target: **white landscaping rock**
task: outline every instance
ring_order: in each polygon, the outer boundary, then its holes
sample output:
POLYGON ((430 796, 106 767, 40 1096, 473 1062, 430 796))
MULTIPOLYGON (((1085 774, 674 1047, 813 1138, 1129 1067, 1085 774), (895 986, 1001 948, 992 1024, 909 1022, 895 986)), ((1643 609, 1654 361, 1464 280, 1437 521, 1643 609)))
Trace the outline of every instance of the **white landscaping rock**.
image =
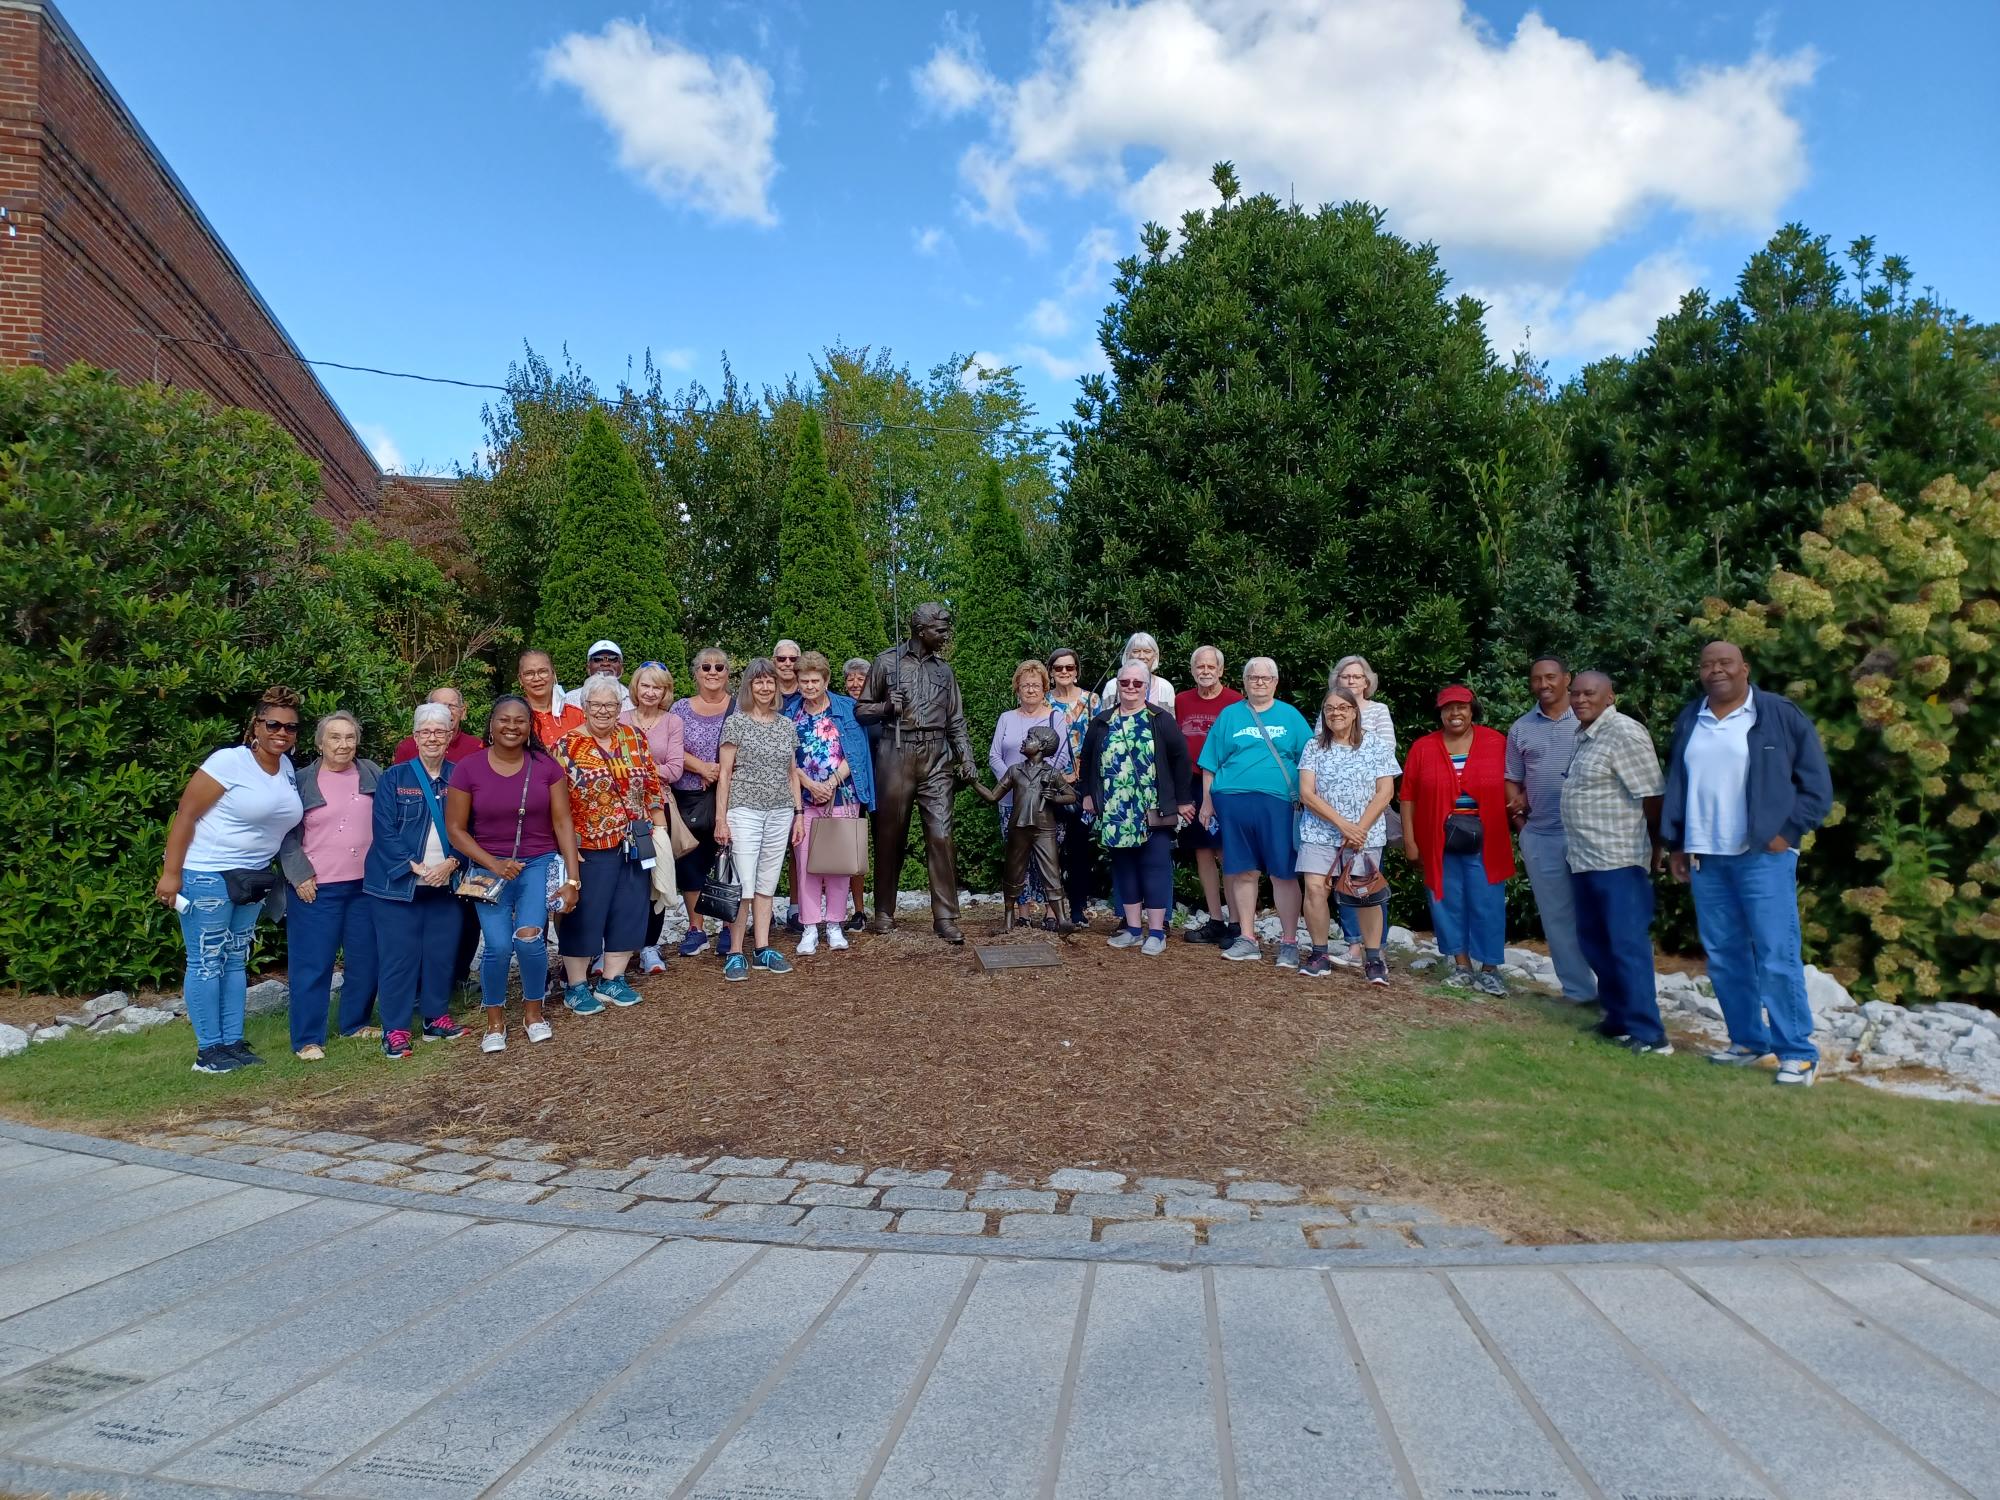
POLYGON ((1398 952, 1415 951, 1418 945, 1414 934, 1407 928, 1393 925, 1388 928, 1385 938, 1385 948, 1389 951, 1398 952))
POLYGON ((259 1015, 283 1010, 288 1006, 289 988, 284 982, 276 980, 265 980, 249 987, 245 999, 245 1011, 247 1015, 259 1015))
POLYGON ((113 991, 98 996, 86 1002, 82 1012, 86 1019, 94 1020, 105 1015, 122 1010, 131 1004, 131 997, 124 991, 113 991))
POLYGON ((70 1033, 72 1028, 66 1024, 39 1028, 34 1033, 31 1039, 32 1044, 39 1044, 59 1040, 70 1033))
POLYGON ((29 1037, 26 1031, 10 1025, 0 1024, 0 1059, 14 1056, 26 1050, 29 1044, 29 1037))
POLYGON ((166 1024, 179 1018, 174 1013, 167 1010, 142 1006, 131 1006, 118 1013, 118 1019, 121 1024, 130 1024, 138 1030, 166 1024))
POLYGON ((1853 1009, 1856 1004, 1848 991, 1837 979, 1812 965, 1805 965, 1803 970, 1805 985, 1809 1006, 1816 1015, 1825 1011, 1853 1009))

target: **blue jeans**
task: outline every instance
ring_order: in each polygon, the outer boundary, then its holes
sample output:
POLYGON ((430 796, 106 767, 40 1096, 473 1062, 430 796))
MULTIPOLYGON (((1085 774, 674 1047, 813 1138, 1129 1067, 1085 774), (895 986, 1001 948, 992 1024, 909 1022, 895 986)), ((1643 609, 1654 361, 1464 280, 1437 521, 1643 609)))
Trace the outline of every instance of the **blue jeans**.
POLYGON ((1447 853, 1442 856, 1442 898, 1427 894, 1434 935, 1440 953, 1448 958, 1464 952, 1476 963, 1498 967, 1504 960, 1505 918, 1505 883, 1489 882, 1480 852, 1461 854, 1447 853))
POLYGON ((1584 955, 1597 976, 1602 1027, 1627 1033, 1636 1041, 1659 1042, 1665 1035, 1658 1009, 1650 926, 1654 911, 1654 892, 1650 872, 1640 866, 1627 866, 1618 869, 1572 873, 1577 935, 1584 955))
POLYGON ((1112 870, 1113 884, 1121 922, 1125 920, 1127 907, 1138 906, 1142 917, 1146 911, 1171 909, 1173 902, 1172 834, 1167 829, 1153 829, 1143 844, 1132 848, 1113 848, 1108 851, 1112 870))
POLYGON ((199 1050, 243 1041, 247 959, 262 901, 237 906, 228 900, 224 879, 220 872, 183 871, 181 894, 190 907, 179 915, 186 955, 183 996, 199 1050))
POLYGON ((479 968, 483 1005, 502 1008, 506 1003, 511 959, 519 958, 524 999, 539 1003, 546 992, 549 957, 547 942, 547 886, 549 869, 556 856, 549 853, 523 862, 522 874, 503 884, 494 903, 471 902, 480 925, 484 946, 479 968), (519 934, 532 930, 532 938, 519 934))
POLYGON ((408 903, 375 896, 367 897, 374 921, 380 975, 378 1006, 383 1030, 387 1032, 413 1030, 413 1012, 430 1021, 446 1014, 462 917, 458 899, 448 888, 419 886, 408 903))
POLYGON ((1596 998, 1597 981, 1578 941, 1573 878, 1566 861, 1566 840, 1560 827, 1551 833, 1524 827, 1518 836, 1521 862, 1529 878, 1545 940, 1565 998, 1582 1004, 1596 998))
POLYGON ((1797 852, 1773 853, 1759 850, 1731 856, 1694 856, 1690 878, 1699 932, 1707 957, 1709 975, 1732 1042, 1786 1060, 1817 1060, 1820 1054, 1811 1039, 1813 1021, 1802 973, 1801 931, 1796 888, 1797 852))
POLYGON ((360 879, 318 885, 314 902, 306 903, 293 891, 288 894, 285 911, 288 940, 289 1016, 292 1050, 326 1043, 332 975, 336 953, 344 958, 344 976, 340 1002, 339 1031, 346 1035, 366 1024, 374 1006, 378 984, 377 951, 373 916, 360 879))

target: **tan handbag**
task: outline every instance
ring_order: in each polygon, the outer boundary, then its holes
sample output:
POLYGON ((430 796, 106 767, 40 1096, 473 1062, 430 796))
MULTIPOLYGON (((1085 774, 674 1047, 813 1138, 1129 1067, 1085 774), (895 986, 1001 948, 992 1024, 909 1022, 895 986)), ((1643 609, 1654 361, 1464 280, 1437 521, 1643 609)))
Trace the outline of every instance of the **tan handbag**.
POLYGON ((866 817, 843 818, 819 817, 810 822, 805 860, 805 873, 816 876, 849 876, 866 873, 868 866, 868 821, 866 817))
POLYGON ((669 790, 665 798, 670 827, 670 846, 674 858, 682 857, 697 847, 700 840, 688 827, 679 809, 677 801, 669 790))

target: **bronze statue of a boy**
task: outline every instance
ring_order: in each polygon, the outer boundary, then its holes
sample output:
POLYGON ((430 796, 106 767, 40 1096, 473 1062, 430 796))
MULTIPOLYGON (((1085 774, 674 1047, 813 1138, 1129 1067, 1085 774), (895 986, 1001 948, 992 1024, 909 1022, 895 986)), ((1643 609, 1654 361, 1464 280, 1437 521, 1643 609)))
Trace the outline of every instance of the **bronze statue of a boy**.
MULTIPOLYGON (((1023 761, 1010 768, 993 789, 979 784, 975 789, 988 803, 998 803, 1011 791, 1014 798, 1007 842, 1004 883, 1005 929, 1011 929, 1025 885, 1031 856, 1052 909, 1061 915, 1066 909, 1057 856, 1057 823, 1052 806, 1076 802, 1076 793, 1048 759, 1057 752, 1060 742, 1053 728, 1039 724, 1028 731, 1022 740, 1023 761)), ((1065 916, 1058 915, 1057 931, 1065 934, 1075 930, 1065 916)))

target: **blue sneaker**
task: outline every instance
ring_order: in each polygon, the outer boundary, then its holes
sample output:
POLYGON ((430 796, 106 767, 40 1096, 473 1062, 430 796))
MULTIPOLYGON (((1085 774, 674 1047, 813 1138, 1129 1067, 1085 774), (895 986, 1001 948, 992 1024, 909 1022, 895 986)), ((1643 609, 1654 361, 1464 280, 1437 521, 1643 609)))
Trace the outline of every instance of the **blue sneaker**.
POLYGON ((716 950, 718 954, 726 956, 731 953, 733 945, 733 929, 726 924, 720 927, 716 939, 716 950))
POLYGON ((692 927, 679 943, 677 951, 681 957, 692 957, 700 953, 707 946, 708 936, 704 930, 692 927))
POLYGON ((587 984, 567 985, 564 994, 564 1004, 571 1014, 581 1016, 599 1013, 605 1008, 603 1002, 594 995, 587 984))
POLYGON ((766 947, 757 951, 756 960, 757 966, 772 974, 788 974, 793 972, 793 966, 777 949, 766 947))
POLYGON ((616 1006, 627 1007, 640 1003, 642 997, 622 974, 607 981, 600 981, 593 992, 595 997, 616 1006))
POLYGON ((724 977, 726 981, 739 981, 747 979, 749 968, 747 956, 740 954, 732 954, 726 958, 724 968, 724 977))

